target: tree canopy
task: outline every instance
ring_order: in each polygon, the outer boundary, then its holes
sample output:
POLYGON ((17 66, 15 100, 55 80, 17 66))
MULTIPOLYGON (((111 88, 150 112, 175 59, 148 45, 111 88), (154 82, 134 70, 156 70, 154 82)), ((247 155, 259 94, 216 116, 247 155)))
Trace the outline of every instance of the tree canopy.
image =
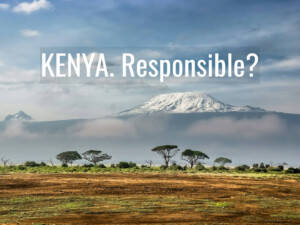
POLYGON ((203 152, 189 149, 187 149, 181 153, 182 157, 182 159, 186 161, 190 164, 190 165, 192 169, 194 165, 200 161, 198 160, 209 159, 209 157, 204 153, 203 152))
POLYGON ((91 150, 84 152, 82 155, 84 159, 94 164, 95 165, 96 165, 100 162, 102 161, 111 159, 112 157, 107 154, 102 154, 102 151, 98 150, 91 150))
POLYGON ((232 160, 224 157, 220 157, 216 159, 215 158, 214 163, 217 163, 221 165, 222 166, 223 166, 228 163, 232 163, 232 160))
POLYGON ((73 164, 73 162, 77 160, 82 159, 81 155, 76 151, 66 151, 61 153, 56 156, 56 159, 62 162, 62 163, 69 164, 67 163, 73 164))
POLYGON ((177 154, 180 150, 179 150, 177 145, 161 145, 163 146, 158 146, 152 149, 152 151, 157 153, 162 156, 163 159, 166 167, 168 167, 171 159, 172 158, 177 154))

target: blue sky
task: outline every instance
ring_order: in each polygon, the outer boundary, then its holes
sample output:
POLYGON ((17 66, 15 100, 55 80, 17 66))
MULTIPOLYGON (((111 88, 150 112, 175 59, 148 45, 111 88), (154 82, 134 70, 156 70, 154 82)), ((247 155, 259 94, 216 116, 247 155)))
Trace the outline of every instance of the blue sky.
POLYGON ((200 91, 208 93, 229 104, 258 106, 266 109, 300 114, 299 94, 300 50, 299 40, 300 34, 300 2, 291 0, 283 1, 254 1, 228 0, 216 1, 212 0, 202 1, 167 0, 161 1, 108 0, 102 1, 91 0, 87 1, 77 0, 33 0, 21 1, 15 0, 5 1, 1 0, 0 5, 0 97, 1 107, 0 118, 21 109, 39 120, 98 117, 123 110, 139 104, 151 97, 161 93, 184 91, 200 91), (140 81, 132 84, 125 81, 116 83, 104 83, 100 85, 85 85, 39 84, 40 47, 70 47, 150 47, 195 46, 228 48, 233 47, 259 47, 261 54, 261 83, 237 85, 220 83, 183 82, 160 84, 150 84, 140 81))

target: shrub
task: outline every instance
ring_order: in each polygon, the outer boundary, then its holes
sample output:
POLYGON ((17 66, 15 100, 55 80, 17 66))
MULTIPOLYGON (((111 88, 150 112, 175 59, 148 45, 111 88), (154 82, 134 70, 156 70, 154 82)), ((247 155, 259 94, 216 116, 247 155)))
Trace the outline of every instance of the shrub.
POLYGON ((130 164, 127 162, 122 161, 120 162, 116 165, 116 167, 121 168, 130 168, 130 164))
POLYGON ((37 167, 40 165, 38 164, 34 161, 26 161, 24 164, 24 166, 29 167, 37 167))
POLYGON ((26 167, 23 165, 18 165, 17 168, 19 170, 26 170, 26 167))
POLYGON ((94 167, 98 168, 105 168, 107 167, 103 164, 98 164, 98 165, 94 167))
POLYGON ((259 167, 259 165, 257 164, 253 164, 252 167, 254 169, 259 167))
POLYGON ((111 164, 110 166, 111 168, 115 168, 117 166, 115 164, 111 164))
POLYGON ((67 163, 63 163, 62 165, 61 163, 61 167, 65 167, 64 168, 68 167, 68 164, 67 163))
POLYGON ((132 168, 137 167, 136 163, 130 162, 129 163, 129 167, 132 168))
POLYGON ((274 171, 278 172, 282 171, 280 167, 279 166, 275 167, 271 166, 267 168, 267 171, 274 171))
POLYGON ((83 167, 88 168, 94 167, 94 164, 90 163, 91 164, 84 164, 83 167))
POLYGON ((226 170, 227 170, 229 169, 224 166, 220 166, 216 168, 218 169, 217 170, 221 171, 226 170))
POLYGON ((284 166, 282 165, 280 165, 277 167, 281 170, 279 171, 283 171, 284 170, 284 166))
POLYGON ((217 167, 216 166, 212 166, 211 169, 212 170, 217 170, 217 167))
POLYGON ((287 173, 300 173, 300 168, 295 168, 291 167, 287 169, 286 172, 287 173))
POLYGON ((183 170, 183 167, 179 165, 174 164, 176 165, 171 165, 169 168, 169 169, 174 170, 183 170))
POLYGON ((245 171, 251 168, 247 165, 241 165, 234 168, 236 169, 234 170, 239 171, 245 171))
POLYGON ((195 169, 198 171, 204 170, 206 168, 201 164, 200 163, 196 165, 195 169))
POLYGON ((168 167, 165 165, 161 165, 159 168, 163 170, 167 169, 168 167))
POLYGON ((42 167, 44 167, 48 165, 44 162, 42 162, 38 165, 42 167))
POLYGON ((256 172, 266 172, 268 171, 264 168, 253 168, 253 171, 256 172))

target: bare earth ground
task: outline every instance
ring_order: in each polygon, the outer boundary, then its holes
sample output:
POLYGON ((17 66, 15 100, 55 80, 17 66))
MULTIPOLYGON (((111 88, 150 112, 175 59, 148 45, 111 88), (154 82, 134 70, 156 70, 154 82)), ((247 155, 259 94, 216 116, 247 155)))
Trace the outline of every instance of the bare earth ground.
POLYGON ((292 178, 276 178, 240 176, 211 174, 191 175, 184 174, 142 173, 123 173, 89 174, 80 173, 72 174, 20 174, 0 174, 0 224, 12 224, 16 223, 23 224, 300 224, 300 181, 292 178))

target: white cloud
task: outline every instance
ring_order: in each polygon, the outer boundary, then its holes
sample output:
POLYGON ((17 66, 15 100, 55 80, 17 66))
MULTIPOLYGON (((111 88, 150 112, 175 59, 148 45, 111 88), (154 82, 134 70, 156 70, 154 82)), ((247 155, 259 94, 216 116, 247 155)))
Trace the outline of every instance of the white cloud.
POLYGON ((283 121, 280 120, 277 116, 269 115, 270 116, 265 116, 261 118, 243 119, 238 120, 228 117, 214 118, 207 120, 202 120, 197 122, 189 128, 186 132, 188 135, 195 136, 203 135, 223 137, 231 137, 235 136, 237 138, 243 137, 245 138, 262 137, 270 135, 279 134, 285 131, 286 127, 283 121))
POLYGON ((82 137, 96 137, 100 138, 113 137, 132 137, 136 135, 136 129, 131 123, 117 119, 102 119, 100 120, 94 120, 81 123, 76 125, 70 130, 75 136, 82 137))
POLYGON ((0 3, 0 10, 5 10, 9 8, 11 6, 8 4, 4 3, 0 3))
POLYGON ((37 11, 43 9, 49 9, 51 6, 50 2, 46 0, 34 0, 34 1, 30 3, 28 2, 23 2, 14 7, 13 11, 19 13, 31 14, 32 12, 37 11))
POLYGON ((8 125, 2 133, 0 133, 0 138, 34 138, 38 137, 38 135, 30 132, 24 129, 22 122, 16 121, 8 124, 8 125))
POLYGON ((21 34, 26 37, 35 37, 40 35, 40 32, 36 30, 24 29, 25 30, 21 30, 21 34))
POLYGON ((29 83, 38 82, 39 80, 39 71, 34 69, 28 70, 17 68, 11 68, 9 69, 1 70, 0 80, 0 84, 8 84, 25 83, 29 83))
POLYGON ((272 60, 269 64, 265 65, 262 65, 260 69, 262 70, 260 71, 273 71, 277 70, 284 71, 299 70, 300 68, 300 63, 299 65, 300 57, 300 56, 297 56, 293 57, 279 61, 276 61, 272 60))

